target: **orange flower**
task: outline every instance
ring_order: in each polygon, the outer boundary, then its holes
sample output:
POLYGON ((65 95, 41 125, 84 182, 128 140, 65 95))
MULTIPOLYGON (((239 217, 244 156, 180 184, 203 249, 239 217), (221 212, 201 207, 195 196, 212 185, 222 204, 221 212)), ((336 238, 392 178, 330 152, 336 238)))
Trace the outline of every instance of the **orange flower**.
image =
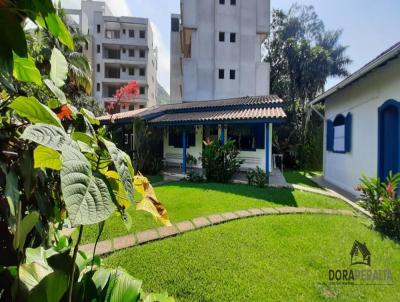
POLYGON ((63 120, 64 118, 69 119, 71 119, 72 112, 70 108, 69 108, 67 104, 65 104, 56 110, 57 111, 57 115, 60 120, 63 120))

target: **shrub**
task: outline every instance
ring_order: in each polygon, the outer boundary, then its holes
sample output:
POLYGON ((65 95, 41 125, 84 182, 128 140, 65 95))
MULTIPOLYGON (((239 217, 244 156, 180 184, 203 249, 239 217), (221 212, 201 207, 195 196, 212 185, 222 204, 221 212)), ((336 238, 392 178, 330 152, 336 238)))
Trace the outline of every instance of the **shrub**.
POLYGON ((393 175, 391 172, 385 182, 381 182, 379 178, 370 178, 363 176, 361 179, 361 183, 356 189, 362 193, 363 205, 372 215, 376 229, 389 236, 400 241, 400 199, 397 192, 400 182, 400 173, 393 175))
POLYGON ((252 186, 265 187, 265 186, 268 182, 268 176, 266 172, 259 167, 257 165, 256 169, 251 169, 246 172, 246 175, 248 180, 248 184, 252 186))
POLYGON ((239 169, 241 164, 245 161, 238 159, 239 151, 236 146, 234 141, 229 140, 224 144, 222 144, 218 141, 204 142, 205 146, 203 150, 201 158, 207 181, 212 181, 225 183, 231 181, 234 175, 239 169))

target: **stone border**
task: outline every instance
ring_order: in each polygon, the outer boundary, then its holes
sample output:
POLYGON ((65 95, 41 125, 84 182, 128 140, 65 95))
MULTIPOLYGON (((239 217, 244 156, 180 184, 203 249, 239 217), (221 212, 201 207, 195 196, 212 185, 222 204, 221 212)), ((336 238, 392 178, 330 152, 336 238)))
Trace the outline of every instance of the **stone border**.
MULTIPOLYGON (((131 247, 148 243, 154 241, 163 239, 199 229, 224 223, 234 220, 243 219, 252 217, 272 215, 305 214, 322 214, 348 216, 358 216, 354 211, 334 209, 314 208, 280 207, 268 207, 264 208, 253 208, 245 210, 239 210, 231 212, 227 212, 220 214, 214 214, 195 218, 177 223, 171 226, 167 226, 141 231, 141 232, 98 242, 95 255, 105 255, 113 252, 131 247)), ((80 250, 88 253, 92 253, 94 248, 94 243, 80 246, 80 250)))

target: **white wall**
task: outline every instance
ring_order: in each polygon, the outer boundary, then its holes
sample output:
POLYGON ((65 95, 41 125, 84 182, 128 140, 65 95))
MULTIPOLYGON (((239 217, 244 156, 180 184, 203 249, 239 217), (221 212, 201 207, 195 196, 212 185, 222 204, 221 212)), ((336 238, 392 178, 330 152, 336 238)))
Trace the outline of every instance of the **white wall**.
POLYGON ((324 135, 324 176, 326 180, 353 194, 356 194, 355 187, 359 182, 360 174, 364 174, 370 177, 376 177, 378 165, 378 109, 387 99, 394 99, 400 101, 400 59, 392 61, 346 88, 329 97, 326 101, 326 119, 334 119, 337 114, 343 114, 352 113, 352 149, 350 153, 343 154, 326 151, 326 135, 324 135))

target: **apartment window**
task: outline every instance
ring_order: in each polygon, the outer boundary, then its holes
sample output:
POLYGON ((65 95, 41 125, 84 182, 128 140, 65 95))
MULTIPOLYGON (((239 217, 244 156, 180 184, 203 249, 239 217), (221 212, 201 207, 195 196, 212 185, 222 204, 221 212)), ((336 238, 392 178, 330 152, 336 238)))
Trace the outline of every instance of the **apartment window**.
POLYGON ((224 79, 224 69, 219 69, 219 73, 218 71, 219 75, 219 79, 224 79))
POLYGON ((100 45, 97 45, 97 53, 100 53, 100 45))
POLYGON ((223 5, 225 4, 225 0, 219 0, 219 2, 222 6, 223 5))
POLYGON ((97 72, 100 72, 100 64, 97 64, 97 72))
POLYGON ((223 32, 219 32, 219 40, 220 42, 224 42, 225 40, 225 33, 223 32))
POLYGON ((235 43, 236 41, 236 33, 230 33, 230 41, 231 43, 235 43))
POLYGON ((140 109, 142 109, 146 107, 144 105, 140 105, 139 108, 140 109))
POLYGON ((139 54, 140 56, 140 58, 145 58, 145 50, 141 49, 139 54))
POLYGON ((140 87, 140 95, 145 95, 145 87, 140 87))
POLYGON ((129 30, 129 36, 130 38, 134 38, 135 36, 135 31, 133 30, 129 30))
POLYGON ((126 72, 126 67, 122 67, 122 72, 126 72))
POLYGON ((133 49, 129 49, 129 57, 134 57, 135 55, 135 50, 133 49))
POLYGON ((97 91, 100 91, 100 83, 97 83, 96 88, 97 86, 97 91))
POLYGON ((101 31, 101 27, 98 23, 97 25, 97 33, 100 33, 101 31))
POLYGON ((145 30, 140 30, 139 37, 140 35, 140 38, 144 39, 146 37, 146 33, 145 30))
POLYGON ((236 5, 236 0, 231 0, 231 5, 234 5, 232 6, 236 5))
POLYGON ((126 52, 126 49, 124 47, 122 50, 123 54, 127 53, 126 52))
POLYGON ((85 50, 88 50, 89 47, 88 42, 85 42, 85 50))
POLYGON ((126 29, 123 29, 123 33, 125 36, 126 32, 126 29))
POLYGON ((140 76, 145 76, 145 68, 140 68, 139 73, 140 76))
POLYGON ((133 68, 129 68, 129 74, 130 76, 134 76, 135 74, 135 69, 133 68))
POLYGON ((231 80, 235 80, 236 76, 236 71, 234 70, 230 70, 230 78, 231 80))
POLYGON ((174 32, 179 32, 180 25, 179 20, 178 18, 172 18, 171 21, 171 31, 174 32))

